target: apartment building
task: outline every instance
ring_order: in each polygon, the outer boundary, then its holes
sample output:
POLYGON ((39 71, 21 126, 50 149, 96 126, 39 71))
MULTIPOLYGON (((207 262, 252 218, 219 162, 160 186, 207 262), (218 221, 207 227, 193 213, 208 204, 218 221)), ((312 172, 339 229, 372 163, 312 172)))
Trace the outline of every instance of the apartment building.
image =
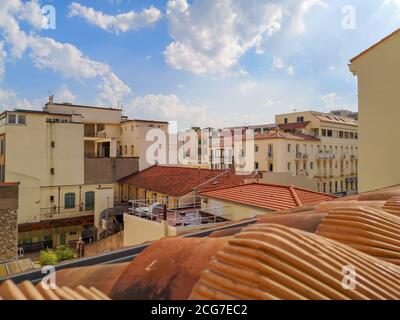
POLYGON ((357 56, 350 61, 350 71, 358 78, 358 92, 360 131, 359 152, 360 163, 359 167, 360 191, 365 192, 400 184, 400 167, 399 163, 400 153, 399 141, 400 137, 398 124, 400 116, 399 101, 400 95, 398 77, 400 69, 400 28, 357 56))
POLYGON ((256 136, 255 155, 256 166, 260 171, 271 172, 290 172, 294 175, 305 175, 317 181, 317 191, 333 194, 351 194, 356 192, 358 187, 357 171, 358 167, 358 123, 356 119, 310 111, 306 111, 279 115, 275 117, 277 127, 275 131, 262 135, 256 136))
MULTIPOLYGON (((93 234, 93 225, 96 199, 97 191, 102 188, 110 188, 114 190, 110 205, 120 200, 117 180, 139 170, 139 157, 144 157, 140 140, 143 136, 133 136, 127 128, 128 124, 135 130, 139 127, 143 128, 142 132, 161 124, 155 121, 130 120, 123 116, 120 109, 105 108, 59 103, 55 103, 51 96, 42 111, 23 110, 5 111, 0 116, 0 176, 2 182, 19 182, 18 224, 20 244, 40 243, 44 242, 52 245, 65 244, 75 241, 81 236, 93 234)), ((164 130, 168 130, 168 123, 162 123, 164 130)))

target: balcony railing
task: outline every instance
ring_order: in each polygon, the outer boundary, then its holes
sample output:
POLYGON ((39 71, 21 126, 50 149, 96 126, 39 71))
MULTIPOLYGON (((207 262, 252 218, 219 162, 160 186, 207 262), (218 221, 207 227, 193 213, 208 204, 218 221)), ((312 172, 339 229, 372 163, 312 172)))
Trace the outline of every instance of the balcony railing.
POLYGON ((55 206, 54 207, 46 208, 41 208, 40 211, 40 220, 46 220, 59 219, 76 217, 81 216, 93 215, 94 213, 94 207, 92 206, 76 206, 72 208, 68 208, 55 206))

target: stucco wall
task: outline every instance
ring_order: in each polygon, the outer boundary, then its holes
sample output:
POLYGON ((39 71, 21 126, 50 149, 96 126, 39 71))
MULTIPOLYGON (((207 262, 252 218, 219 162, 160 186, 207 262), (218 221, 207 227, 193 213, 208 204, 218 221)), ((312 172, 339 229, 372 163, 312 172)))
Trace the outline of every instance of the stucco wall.
POLYGON ((360 128, 359 141, 359 191, 364 192, 395 185, 400 184, 400 148, 399 144, 400 138, 399 126, 400 110, 399 104, 400 96, 399 83, 398 79, 400 70, 400 34, 399 32, 350 64, 350 69, 358 75, 359 119, 360 128))
POLYGON ((160 239, 166 236, 175 236, 177 232, 175 228, 168 226, 166 221, 159 222, 155 222, 134 216, 124 214, 124 246, 130 246, 137 245, 143 243, 147 241, 155 241, 160 239))
POLYGON ((260 215, 264 215, 269 212, 265 209, 248 206, 243 205, 217 199, 209 198, 207 204, 202 200, 202 208, 211 211, 211 213, 218 215, 222 215, 228 219, 231 217, 232 221, 236 221, 247 218, 251 218, 260 215), (222 208, 219 211, 218 208, 222 208))
POLYGON ((122 178, 138 171, 139 167, 139 158, 85 158, 84 163, 84 184, 94 184, 115 183, 121 178, 122 178))

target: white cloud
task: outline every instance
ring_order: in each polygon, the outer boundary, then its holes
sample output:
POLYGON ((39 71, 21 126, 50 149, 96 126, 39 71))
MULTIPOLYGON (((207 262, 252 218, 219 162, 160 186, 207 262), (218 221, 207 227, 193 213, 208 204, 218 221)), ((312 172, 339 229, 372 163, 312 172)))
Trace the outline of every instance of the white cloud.
POLYGON ((263 53, 262 45, 266 39, 280 31, 288 16, 291 28, 297 30, 296 33, 304 32, 304 16, 314 5, 321 5, 323 1, 313 0, 303 0, 299 2, 291 0, 226 0, 222 1, 208 0, 195 0, 189 5, 186 0, 169 0, 167 6, 167 16, 169 24, 169 32, 174 41, 169 44, 164 53, 167 64, 176 69, 189 71, 195 74, 209 74, 230 75, 242 71, 239 64, 240 59, 249 49, 254 49, 256 53, 263 53))
POLYGON ((320 6, 324 8, 328 7, 326 3, 324 1, 320 0, 303 0, 305 1, 300 1, 295 8, 292 14, 292 18, 291 23, 290 30, 292 34, 301 34, 305 32, 305 27, 304 16, 315 6, 320 6))
POLYGON ((384 6, 392 4, 394 4, 398 6, 400 6, 400 0, 385 0, 383 4, 384 6))
POLYGON ((275 56, 273 58, 272 66, 273 70, 286 70, 286 71, 290 76, 294 75, 294 67, 290 65, 291 66, 287 66, 282 59, 282 58, 275 56))
MULTIPOLYGON (((78 48, 71 44, 58 42, 51 38, 39 36, 33 33, 28 34, 21 30, 17 19, 27 19, 29 10, 34 10, 32 15, 37 16, 37 1, 22 3, 18 0, 4 0, 5 2, 0 9, 0 28, 4 30, 5 38, 6 42, 11 46, 11 53, 14 58, 20 58, 26 50, 29 50, 29 56, 36 67, 41 68, 48 68, 59 73, 66 78, 74 78, 79 80, 96 78, 100 80, 99 88, 102 89, 98 100, 104 103, 115 104, 125 96, 131 94, 131 89, 113 73, 111 69, 107 64, 93 60, 85 56, 78 48)), ((28 21, 33 25, 39 26, 39 20, 37 17, 28 21)))
POLYGON ((109 32, 119 33, 120 32, 126 32, 130 30, 136 30, 143 27, 154 25, 161 17, 161 11, 152 6, 138 13, 131 11, 113 16, 96 10, 90 7, 83 6, 79 3, 73 2, 69 7, 68 17, 80 17, 85 19, 89 23, 109 32))
POLYGON ((143 97, 135 97, 125 109, 128 114, 136 117, 140 116, 141 117, 159 120, 176 120, 179 122, 193 124, 201 122, 204 123, 207 117, 207 107, 203 105, 188 104, 181 101, 176 95, 171 94, 169 95, 147 95, 143 97))
POLYGON ((55 98, 60 101, 63 102, 65 102, 74 103, 76 99, 76 95, 73 94, 70 90, 66 84, 64 84, 60 86, 55 94, 55 98))
POLYGON ((0 44, 0 82, 3 78, 5 73, 5 61, 7 54, 5 50, 4 49, 4 42, 1 41, 0 44))
POLYGON ((18 97, 17 93, 11 90, 4 89, 0 87, 0 110, 12 110, 17 108, 22 109, 38 109, 38 107, 35 103, 30 101, 26 99, 22 99, 18 97))

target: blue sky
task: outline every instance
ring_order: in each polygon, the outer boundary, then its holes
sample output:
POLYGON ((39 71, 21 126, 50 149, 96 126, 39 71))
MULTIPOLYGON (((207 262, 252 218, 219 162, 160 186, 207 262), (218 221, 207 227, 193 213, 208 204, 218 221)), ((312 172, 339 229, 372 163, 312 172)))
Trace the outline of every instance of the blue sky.
POLYGON ((177 120, 181 128, 193 125, 222 127, 226 126, 272 122, 275 114, 299 110, 313 109, 323 111, 342 107, 357 110, 357 82, 347 68, 348 60, 399 27, 400 1, 396 0, 185 0, 158 1, 124 0, 27 1, 17 0, 2 0, 0 6, 0 110, 16 108, 42 108, 49 92, 55 95, 55 100, 103 106, 121 105, 130 117, 177 120), (56 16, 56 28, 48 30, 40 8, 46 5, 54 5, 56 16), (343 25, 342 20, 351 24, 343 25))

